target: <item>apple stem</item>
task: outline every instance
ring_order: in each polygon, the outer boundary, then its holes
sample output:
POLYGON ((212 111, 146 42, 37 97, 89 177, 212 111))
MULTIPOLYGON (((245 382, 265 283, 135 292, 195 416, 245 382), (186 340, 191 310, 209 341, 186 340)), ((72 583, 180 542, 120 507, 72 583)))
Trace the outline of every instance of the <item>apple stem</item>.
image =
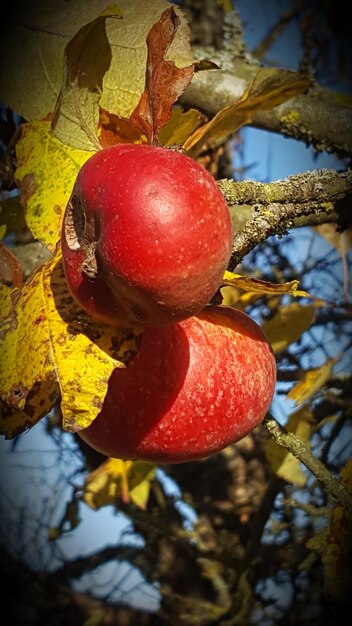
POLYGON ((294 434, 281 425, 269 412, 264 419, 262 423, 279 446, 285 448, 299 460, 316 478, 324 487, 332 497, 348 510, 352 516, 352 496, 341 483, 336 479, 322 462, 314 456, 309 448, 294 434))

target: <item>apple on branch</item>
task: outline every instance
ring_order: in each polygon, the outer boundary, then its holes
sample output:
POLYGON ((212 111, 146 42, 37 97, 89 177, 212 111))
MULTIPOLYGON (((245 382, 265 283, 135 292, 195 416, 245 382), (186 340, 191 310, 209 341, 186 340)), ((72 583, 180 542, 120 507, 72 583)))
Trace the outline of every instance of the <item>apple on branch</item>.
POLYGON ((117 144, 97 152, 84 164, 78 174, 63 218, 62 239, 63 265, 68 286, 74 299, 92 317, 108 324, 123 327, 157 327, 189 317, 201 311, 210 301, 219 288, 232 251, 232 227, 229 209, 212 175, 199 163, 182 153, 168 148, 143 144, 117 144))
POLYGON ((88 428, 78 431, 78 435, 90 446, 106 456, 124 459, 139 459, 159 463, 183 463, 207 457, 244 437, 261 423, 273 398, 276 379, 276 364, 272 349, 259 325, 247 315, 230 307, 209 305, 197 316, 156 329, 151 328, 144 331, 139 351, 125 369, 115 369, 110 378, 102 410, 88 428))

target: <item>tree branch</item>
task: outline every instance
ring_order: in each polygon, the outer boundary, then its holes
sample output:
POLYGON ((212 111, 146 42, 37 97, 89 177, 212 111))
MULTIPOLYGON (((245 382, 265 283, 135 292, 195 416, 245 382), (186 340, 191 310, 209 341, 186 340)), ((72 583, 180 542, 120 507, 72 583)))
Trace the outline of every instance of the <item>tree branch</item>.
POLYGON ((330 202, 343 198, 347 195, 352 195, 352 170, 340 173, 334 170, 321 169, 287 177, 285 180, 280 180, 269 183, 263 183, 250 180, 239 182, 225 180, 217 181, 226 199, 230 204, 249 204, 292 203, 299 203, 311 201, 330 202))
MULTIPOLYGON (((326 89, 317 85, 311 88, 308 93, 295 97, 268 111, 259 111, 254 114, 251 125, 260 128, 294 138, 313 146, 316 150, 332 152, 349 156, 352 152, 352 108, 351 99, 343 94, 326 89)), ((212 49, 201 50, 194 49, 195 58, 209 58, 217 64, 222 69, 197 72, 194 76, 191 83, 182 96, 180 100, 185 106, 198 108, 211 117, 240 97, 260 68, 258 64, 230 58, 226 49, 219 51, 212 49)))
POLYGON ((262 423, 279 446, 285 448, 299 460, 316 478, 324 487, 331 496, 335 499, 352 514, 352 495, 345 488, 331 473, 323 463, 313 455, 310 449, 294 434, 279 424, 275 418, 271 415, 267 414, 262 423))
POLYGON ((351 213, 347 211, 352 202, 352 170, 340 173, 332 170, 323 169, 304 173, 270 183, 262 183, 254 181, 235 182, 228 180, 217 181, 219 186, 230 208, 233 219, 235 233, 233 243, 233 252, 228 269, 233 270, 247 253, 270 236, 276 234, 280 236, 287 234, 288 229, 300 225, 316 223, 329 220, 339 221, 341 212, 345 214, 341 221, 351 222, 351 213))
POLYGON ((148 578, 152 572, 152 567, 145 550, 129 546, 116 546, 112 545, 104 548, 89 555, 77 558, 73 560, 65 561, 61 567, 55 570, 55 580, 64 582, 68 579, 76 579, 87 573, 90 573, 98 567, 110 561, 127 561, 137 568, 148 578))

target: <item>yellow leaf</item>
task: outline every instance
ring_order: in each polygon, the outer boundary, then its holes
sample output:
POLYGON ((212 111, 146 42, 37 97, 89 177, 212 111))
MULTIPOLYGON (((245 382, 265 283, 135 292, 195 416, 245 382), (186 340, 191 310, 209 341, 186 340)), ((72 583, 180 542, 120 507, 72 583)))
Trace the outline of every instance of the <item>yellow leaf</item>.
POLYGON ((27 223, 34 237, 38 239, 52 251, 60 237, 61 225, 64 211, 72 190, 75 179, 80 168, 94 152, 77 150, 61 143, 53 134, 50 128, 50 122, 41 122, 28 123, 23 125, 20 139, 16 145, 17 167, 15 177, 19 184, 22 202, 25 206, 27 223))
POLYGON ((155 475, 155 466, 150 463, 142 461, 124 461, 119 459, 109 458, 101 464, 98 468, 88 475, 84 488, 83 498, 87 505, 95 510, 108 505, 116 504, 117 499, 130 500, 138 507, 144 509, 148 501, 150 489, 150 484, 155 475))
POLYGON ((233 10, 233 6, 231 0, 217 0, 218 4, 222 7, 222 9, 226 12, 233 10))
POLYGON ((145 510, 149 497, 151 485, 149 478, 148 480, 143 480, 130 491, 130 498, 133 503, 140 509, 145 510))
MULTIPOLYGON (((324 566, 325 582, 326 591, 329 599, 337 608, 338 610, 344 612, 347 608, 352 609, 351 595, 352 585, 352 516, 340 503, 334 505, 331 515, 329 529, 325 549, 322 558, 324 566)), ((350 459, 341 471, 339 479, 348 491, 352 494, 352 459, 350 459)))
POLYGON ((322 366, 306 371, 302 380, 301 380, 287 393, 287 398, 293 400, 298 404, 305 402, 308 399, 323 386, 330 376, 335 359, 329 358, 322 366))
POLYGON ((158 135, 158 140, 161 144, 170 146, 175 145, 181 146, 187 138, 200 124, 202 119, 200 112, 194 109, 191 109, 185 112, 178 108, 176 108, 167 124, 161 129, 158 135))
POLYGON ((302 335, 311 325, 315 318, 315 307, 312 305, 304 306, 297 303, 293 303, 289 305, 280 307, 274 315, 262 324, 262 328, 276 353, 283 351, 292 343, 298 340, 302 335))
POLYGON ((293 296, 309 297, 308 293, 304 291, 298 290, 299 281, 295 280, 285 283, 277 284, 233 273, 229 271, 225 271, 222 284, 225 286, 230 286, 237 287, 246 291, 264 294, 274 295, 289 294, 293 296))
POLYGON ((213 143, 224 139, 244 125, 251 122, 255 113, 259 110, 268 110, 306 91, 310 84, 310 79, 300 74, 289 70, 270 68, 263 68, 258 72, 243 94, 231 105, 221 110, 208 122, 193 133, 186 141, 182 147, 191 155, 195 157, 205 143, 213 143))
MULTIPOLYGON (((300 487, 305 485, 307 478, 303 471, 299 460, 286 450, 278 445, 272 438, 267 443, 265 449, 266 456, 274 472, 281 478, 300 487)), ((308 444, 310 440, 314 419, 308 407, 304 406, 292 413, 286 426, 287 430, 295 434, 303 443, 308 444)))
POLYGON ((32 418, 34 423, 42 417, 41 404, 35 403, 36 392, 43 393, 44 385, 49 385, 55 402, 55 382, 59 385, 64 429, 74 431, 87 427, 100 411, 105 397, 109 377, 115 367, 122 367, 137 350, 137 335, 130 331, 109 327, 90 320, 73 301, 68 291, 61 262, 61 251, 59 246, 53 258, 41 266, 20 288, 12 289, 2 287, 0 292, 1 317, 3 322, 1 335, 0 386, 2 399, 16 414, 14 425, 9 417, 2 422, 8 437, 20 430, 22 418, 22 430, 28 426, 28 401, 31 400, 32 418), (28 395, 32 389, 32 397, 28 395))
POLYGON ((226 286, 221 288, 222 304, 226 306, 231 306, 237 309, 244 311, 249 305, 253 303, 261 297, 260 293, 249 292, 241 293, 241 291, 234 287, 226 286))
POLYGON ((122 12, 120 8, 117 4, 113 3, 111 3, 100 13, 100 17, 110 17, 121 18, 123 17, 122 12))

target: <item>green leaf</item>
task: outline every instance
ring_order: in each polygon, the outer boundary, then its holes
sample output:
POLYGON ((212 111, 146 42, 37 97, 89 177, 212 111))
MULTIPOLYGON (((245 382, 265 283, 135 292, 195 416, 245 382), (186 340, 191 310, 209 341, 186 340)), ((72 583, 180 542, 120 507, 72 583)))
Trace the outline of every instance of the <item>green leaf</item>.
POLYGON ((70 196, 75 179, 80 168, 94 152, 78 150, 64 144, 55 137, 50 127, 50 122, 39 121, 23 124, 20 140, 16 144, 17 169, 15 173, 16 181, 19 186, 22 204, 25 208, 26 222, 34 237, 42 242, 52 252, 60 238, 63 214, 70 196))
POLYGON ((92 3, 81 0, 70 2, 63 0, 53 0, 44 4, 41 0, 31 0, 31 2, 21 4, 20 10, 15 2, 13 15, 10 7, 5 19, 1 20, 0 41, 0 98, 12 109, 29 121, 42 119, 54 111, 56 101, 61 88, 63 59, 65 46, 81 27, 97 18, 108 4, 107 0, 96 0, 92 3))
POLYGON ((57 104, 52 125, 54 135, 64 143, 81 150, 95 150, 101 148, 97 137, 99 118, 99 102, 102 92, 103 78, 111 63, 112 54, 106 33, 106 16, 98 18, 81 28, 75 37, 66 46, 64 58, 64 77, 63 84, 57 104))
MULTIPOLYGON (((54 111, 62 85, 62 72, 65 48, 83 27, 99 18, 106 19, 106 34, 112 56, 110 66, 104 77, 99 105, 109 112, 127 119, 137 105, 144 90, 147 52, 146 38, 150 30, 170 4, 165 0, 146 0, 142 2, 132 2, 128 0, 119 0, 118 4, 109 5, 108 0, 96 0, 92 2, 59 0, 43 3, 39 0, 33 0, 22 5, 20 12, 17 6, 13 16, 9 13, 3 22, 0 34, 0 98, 9 107, 29 121, 42 120, 54 111), (116 20, 116 5, 123 17, 116 20)), ((168 52, 167 58, 175 62, 178 67, 184 67, 193 62, 189 38, 189 27, 179 8, 174 7, 181 20, 181 27, 168 52)), ((106 46, 106 41, 100 40, 100 45, 106 46)), ((95 43, 90 52, 94 55, 95 43)))

